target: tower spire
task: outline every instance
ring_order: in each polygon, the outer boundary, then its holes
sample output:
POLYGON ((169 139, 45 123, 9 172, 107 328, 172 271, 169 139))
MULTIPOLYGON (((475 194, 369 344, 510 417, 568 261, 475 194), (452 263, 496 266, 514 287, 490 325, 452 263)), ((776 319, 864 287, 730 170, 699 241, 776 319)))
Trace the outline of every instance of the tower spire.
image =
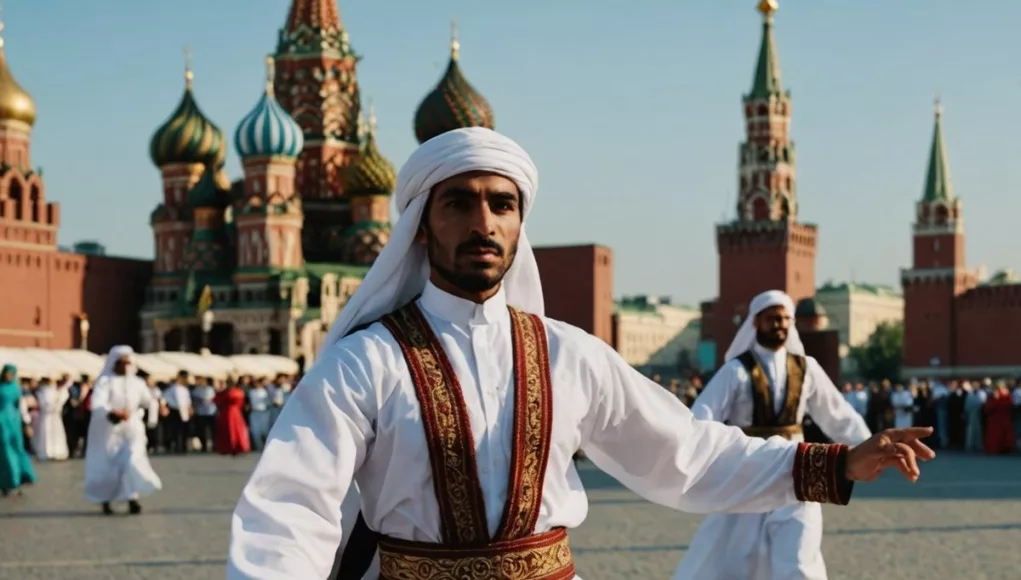
POLYGON ((185 79, 186 87, 187 91, 192 89, 194 76, 191 63, 192 59, 192 52, 190 48, 186 46, 184 49, 185 63, 185 79))
POLYGON ((374 99, 370 99, 369 104, 369 111, 367 123, 367 129, 369 137, 374 137, 376 132, 377 124, 377 118, 375 112, 374 99))
POLYGON ((275 58, 271 55, 267 55, 265 59, 266 71, 266 94, 273 96, 274 92, 275 68, 275 58))
POLYGON ((940 201, 951 201, 955 199, 951 179, 942 129, 942 116, 943 112, 940 99, 937 94, 934 105, 934 130, 928 165, 927 176, 922 200, 927 202, 940 201))
POLYGON ((756 98, 764 98, 782 91, 779 62, 778 55, 773 37, 773 25, 774 15, 779 8, 777 0, 761 0, 758 4, 757 9, 763 16, 763 32, 753 84, 749 97, 756 98))
POLYGON ((458 38, 458 26, 456 20, 451 20, 451 60, 455 61, 459 61, 460 44, 458 38))
POLYGON ((4 24, 2 16, 2 3, 0 3, 0 48, 1 50, 4 46, 4 40, 2 36, 2 33, 4 29, 4 24))

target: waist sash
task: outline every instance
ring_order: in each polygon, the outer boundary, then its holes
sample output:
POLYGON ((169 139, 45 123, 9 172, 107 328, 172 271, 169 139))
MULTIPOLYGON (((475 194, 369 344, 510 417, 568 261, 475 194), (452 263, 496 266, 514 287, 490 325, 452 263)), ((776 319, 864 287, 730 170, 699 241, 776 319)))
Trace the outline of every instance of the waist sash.
POLYGON ((800 424, 774 427, 743 427, 742 429, 745 434, 752 437, 768 438, 774 436, 779 436, 789 440, 795 436, 803 433, 803 426, 800 424))
POLYGON ((547 532, 515 540, 494 541, 482 546, 454 548, 428 543, 411 542, 383 537, 379 543, 380 565, 380 580, 568 580, 575 577, 575 569, 566 532, 562 527, 547 532))

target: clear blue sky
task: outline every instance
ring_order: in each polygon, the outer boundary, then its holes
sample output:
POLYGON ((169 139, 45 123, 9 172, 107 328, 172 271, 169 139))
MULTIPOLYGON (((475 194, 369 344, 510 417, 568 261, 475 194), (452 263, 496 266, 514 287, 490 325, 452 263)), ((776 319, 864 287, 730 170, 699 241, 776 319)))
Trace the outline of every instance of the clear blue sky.
MULTIPOLYGON (((731 218, 736 197, 737 146, 743 135, 741 96, 750 86, 761 27, 754 0, 581 0, 490 2, 462 0, 340 0, 341 14, 356 50, 365 56, 357 71, 364 97, 376 99, 382 151, 400 165, 415 148, 411 118, 421 98, 437 81, 448 56, 449 20, 459 19, 464 73, 495 107, 498 128, 528 148, 540 167, 541 186, 528 231, 537 244, 596 242, 612 247, 616 257, 615 294, 669 294, 688 304, 714 296, 718 287, 714 223, 731 218)), ((964 201, 969 264, 1021 268, 1017 219, 1021 212, 1021 173, 1016 135, 1021 128, 1020 1, 992 0, 963 4, 956 0, 831 2, 782 0, 775 24, 784 83, 793 93, 793 135, 797 144, 801 219, 821 226, 817 281, 850 279, 898 286, 898 270, 910 261, 910 222, 922 188, 931 133, 933 97, 940 91, 954 187, 964 201)), ((159 174, 148 158, 148 138, 176 106, 182 91, 183 45, 193 48, 197 98, 204 110, 228 135, 257 99, 263 83, 263 56, 274 49, 290 0, 65 1, 61 0, 7 0, 3 6, 7 55, 18 81, 34 96, 40 111, 33 142, 34 163, 44 168, 48 197, 62 204, 61 244, 99 238, 113 254, 151 257, 153 244, 148 217, 160 198, 159 174)), ((227 161, 232 177, 241 173, 233 151, 227 161)))

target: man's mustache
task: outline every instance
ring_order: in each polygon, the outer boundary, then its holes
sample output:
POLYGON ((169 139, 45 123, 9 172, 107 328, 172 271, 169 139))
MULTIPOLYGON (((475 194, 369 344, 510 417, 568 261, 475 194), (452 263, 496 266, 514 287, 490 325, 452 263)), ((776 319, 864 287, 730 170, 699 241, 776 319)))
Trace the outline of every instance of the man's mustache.
POLYGON ((504 250, 499 244, 494 241, 486 239, 478 239, 460 244, 455 251, 459 255, 482 249, 491 249, 497 253, 497 255, 502 257, 504 254, 504 250))

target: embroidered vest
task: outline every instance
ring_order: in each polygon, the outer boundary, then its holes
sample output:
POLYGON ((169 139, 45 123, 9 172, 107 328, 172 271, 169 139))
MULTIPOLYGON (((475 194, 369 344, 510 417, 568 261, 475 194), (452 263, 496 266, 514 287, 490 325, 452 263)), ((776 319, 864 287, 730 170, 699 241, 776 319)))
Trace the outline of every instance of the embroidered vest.
POLYGON ((738 359, 747 371, 750 378, 753 400, 753 414, 752 425, 744 429, 747 434, 766 437, 777 435, 789 438, 793 435, 801 432, 801 426, 798 422, 797 415, 806 369, 806 358, 788 352, 786 357, 787 377, 784 393, 784 403, 779 413, 775 411, 773 392, 766 374, 754 354, 750 350, 739 355, 738 359))
MULTIPOLYGON (((515 580, 559 580, 573 577, 575 570, 565 530, 561 528, 533 535, 541 504, 543 485, 550 447, 553 413, 549 355, 545 329, 540 318, 510 307, 514 369, 514 410, 512 448, 507 497, 500 526, 494 536, 490 537, 482 488, 478 475, 473 438, 460 384, 447 356, 420 309, 413 302, 384 317, 381 322, 391 332, 401 349, 409 370, 421 411, 441 523, 442 544, 432 544, 379 537, 380 580, 417 580, 421 578, 460 578, 463 571, 470 570, 473 580, 503 580, 507 570, 514 570, 515 580)), ((368 528, 360 517, 351 541, 368 528)), ((353 547, 349 542, 343 559, 353 547)))

